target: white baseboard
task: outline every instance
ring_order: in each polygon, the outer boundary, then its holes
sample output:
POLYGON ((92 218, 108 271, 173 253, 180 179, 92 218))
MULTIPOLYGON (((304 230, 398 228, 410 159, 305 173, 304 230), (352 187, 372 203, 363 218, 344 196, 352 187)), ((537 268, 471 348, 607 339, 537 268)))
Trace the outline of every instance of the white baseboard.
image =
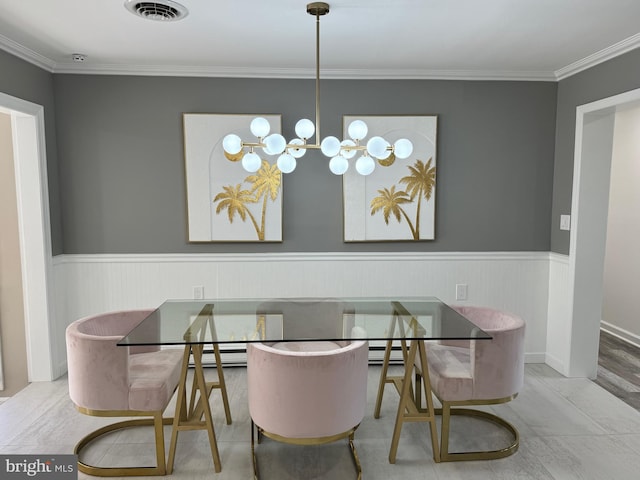
POLYGON ((567 375, 566 364, 552 355, 546 352, 544 362, 545 363, 552 368, 563 375, 567 375))
POLYGON ((601 330, 602 330, 626 342, 631 344, 636 347, 640 348, 640 336, 607 322, 601 320, 601 330))
MULTIPOLYGON (((223 348, 221 352, 221 358, 223 366, 246 366, 247 360, 246 351, 225 352, 223 348)), ((369 350, 369 363, 373 365, 381 364, 384 358, 384 350, 379 349, 373 350, 369 350)), ((525 356, 525 363, 531 364, 538 363, 546 363, 546 357, 544 353, 527 353, 525 356)), ((205 353, 203 356, 203 363, 206 367, 215 365, 215 359, 213 353, 205 353)), ((390 357, 390 361, 394 363, 402 363, 402 355, 400 350, 393 350, 390 357)), ((236 349, 241 351, 241 348, 236 349)))
POLYGON ((525 363, 546 363, 546 354, 542 352, 536 353, 526 353, 525 351, 525 354, 524 359, 525 363))

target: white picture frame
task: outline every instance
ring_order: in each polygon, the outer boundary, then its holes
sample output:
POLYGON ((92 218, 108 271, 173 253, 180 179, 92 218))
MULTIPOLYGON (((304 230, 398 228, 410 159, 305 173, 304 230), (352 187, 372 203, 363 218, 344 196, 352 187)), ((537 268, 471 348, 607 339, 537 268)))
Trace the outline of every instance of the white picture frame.
POLYGON ((348 126, 356 119, 364 120, 368 127, 368 133, 363 142, 374 136, 380 136, 392 144, 400 138, 407 138, 413 143, 413 151, 409 158, 403 160, 392 157, 382 161, 376 161, 376 169, 368 177, 358 174, 355 167, 356 156, 350 161, 351 165, 343 177, 344 242, 392 241, 422 241, 435 239, 436 168, 437 162, 437 115, 385 116, 347 116, 343 117, 344 138, 348 138, 348 126))
POLYGON ((188 242, 282 242, 282 176, 275 164, 275 157, 267 156, 259 147, 255 150, 263 160, 263 166, 254 174, 246 172, 241 165, 241 155, 232 156, 225 153, 222 147, 222 140, 227 134, 234 133, 245 141, 256 141, 249 129, 252 119, 258 116, 266 118, 271 125, 271 133, 281 133, 281 116, 273 114, 240 115, 229 114, 183 113, 185 170, 187 197, 188 242))

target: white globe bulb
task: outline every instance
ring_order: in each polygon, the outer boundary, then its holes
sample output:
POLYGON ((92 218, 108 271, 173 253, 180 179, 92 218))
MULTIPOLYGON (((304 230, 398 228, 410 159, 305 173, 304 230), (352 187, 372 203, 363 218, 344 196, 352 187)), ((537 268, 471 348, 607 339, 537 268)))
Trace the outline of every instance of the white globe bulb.
POLYGON ((287 174, 292 172, 296 167, 296 159, 291 155, 287 153, 283 153, 285 154, 280 155, 277 161, 277 166, 281 172, 287 174))
POLYGON ((315 132, 315 128, 314 124, 311 120, 307 119, 301 119, 296 123, 295 128, 296 135, 301 139, 308 139, 312 137, 315 132))
MULTIPOLYGON (((346 158, 349 159, 353 158, 356 154, 358 152, 354 149, 350 150, 341 149, 341 155, 346 158)), ((342 147, 348 146, 349 147, 355 147, 356 145, 354 141, 348 139, 342 141, 341 144, 342 147)))
POLYGON ((260 168, 261 164, 261 160, 258 154, 254 152, 249 152, 243 156, 242 161, 242 165, 245 170, 251 173, 256 172, 260 168))
POLYGON ((367 143, 367 150, 369 154, 376 158, 380 159, 387 158, 389 154, 386 150, 389 144, 383 138, 378 136, 373 136, 367 143))
POLYGON ((382 156, 378 158, 382 159, 386 159, 387 158, 393 153, 392 150, 391 144, 385 140, 385 148, 382 153, 382 156))
POLYGON ((340 152, 340 141, 336 137, 330 136, 322 140, 321 145, 321 150, 324 155, 331 158, 337 156, 340 152))
POLYGON ((269 155, 275 155, 284 152, 286 145, 286 140, 282 135, 278 134, 271 134, 264 139, 265 148, 264 146, 263 150, 269 155))
POLYGON ((349 165, 347 159, 340 155, 337 155, 332 158, 329 163, 329 167, 331 172, 337 175, 341 175, 345 173, 348 169, 349 165))
MULTIPOLYGON (((301 158, 306 153, 306 149, 304 148, 291 148, 291 147, 287 149, 287 153, 288 153, 295 158, 301 158)), ((292 140, 288 143, 291 145, 304 145, 304 141, 298 138, 292 140)))
POLYGON ((234 134, 227 134, 223 139, 223 147, 224 151, 230 154, 236 154, 240 152, 242 148, 242 141, 240 137, 234 134))
POLYGON ((394 144, 394 152, 396 157, 400 159, 406 159, 412 154, 413 150, 413 146, 411 141, 407 139, 398 139, 394 144))
POLYGON ((362 175, 366 176, 370 174, 374 171, 375 167, 375 161, 372 157, 368 156, 361 156, 356 162, 355 167, 357 172, 362 175))
POLYGON ((264 138, 269 134, 270 130, 270 124, 265 118, 261 117, 257 117, 252 120, 250 125, 250 129, 253 135, 260 138, 264 138))
POLYGON ((361 140, 366 136, 368 132, 368 128, 365 122, 361 120, 355 120, 349 125, 348 130, 348 136, 354 140, 361 140))

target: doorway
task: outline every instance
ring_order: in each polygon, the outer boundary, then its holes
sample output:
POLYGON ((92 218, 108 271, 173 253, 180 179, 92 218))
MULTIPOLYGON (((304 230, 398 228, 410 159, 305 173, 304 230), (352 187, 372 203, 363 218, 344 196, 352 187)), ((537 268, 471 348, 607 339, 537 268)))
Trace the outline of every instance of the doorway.
POLYGON ((576 113, 576 129, 572 202, 572 226, 569 256, 569 308, 570 332, 568 348, 569 353, 567 376, 585 376, 594 380, 597 375, 599 334, 601 319, 603 291, 603 277, 609 197, 610 175, 615 116, 617 110, 640 102, 640 89, 638 89, 577 107, 576 113))
POLYGON ((52 363, 52 353, 51 332, 54 318, 53 311, 51 274, 52 270, 51 237, 47 173, 45 149, 44 107, 35 104, 0 92, 0 111, 11 116, 11 124, 18 209, 18 225, 20 241, 20 259, 23 283, 24 311, 27 349, 28 381, 50 381, 56 377, 52 363))

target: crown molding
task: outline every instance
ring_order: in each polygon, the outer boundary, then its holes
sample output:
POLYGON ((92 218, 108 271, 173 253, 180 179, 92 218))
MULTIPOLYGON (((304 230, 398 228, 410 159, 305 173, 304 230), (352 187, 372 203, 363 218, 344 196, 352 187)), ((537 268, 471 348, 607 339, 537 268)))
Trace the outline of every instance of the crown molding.
MULTIPOLYGON (((193 77, 255 78, 308 79, 315 79, 315 69, 272 68, 215 67, 172 66, 154 65, 97 65, 65 63, 56 65, 53 73, 80 74, 111 75, 177 76, 193 77)), ((371 69, 322 69, 322 79, 425 79, 448 80, 498 80, 521 81, 556 81, 554 73, 541 71, 499 71, 453 70, 404 69, 391 70, 383 69, 379 70, 371 69)))
MULTIPOLYGON (((51 73, 74 74, 151 76, 215 77, 230 78, 263 78, 290 79, 315 78, 315 69, 222 67, 163 65, 138 65, 110 64, 92 65, 88 63, 59 63, 20 44, 0 34, 0 48, 15 56, 51 73)), ((321 78, 332 79, 377 79, 384 80, 399 79, 434 80, 518 81, 559 81, 640 47, 640 32, 624 40, 555 71, 496 71, 462 70, 400 69, 393 70, 381 69, 323 69, 321 78)))
POLYGON ((580 60, 555 71, 555 78, 559 81, 604 62, 619 56, 630 51, 640 47, 640 32, 600 51, 590 55, 580 60))
POLYGON ((11 54, 36 66, 49 72, 53 72, 56 62, 32 50, 27 48, 16 42, 0 34, 0 48, 11 54))

